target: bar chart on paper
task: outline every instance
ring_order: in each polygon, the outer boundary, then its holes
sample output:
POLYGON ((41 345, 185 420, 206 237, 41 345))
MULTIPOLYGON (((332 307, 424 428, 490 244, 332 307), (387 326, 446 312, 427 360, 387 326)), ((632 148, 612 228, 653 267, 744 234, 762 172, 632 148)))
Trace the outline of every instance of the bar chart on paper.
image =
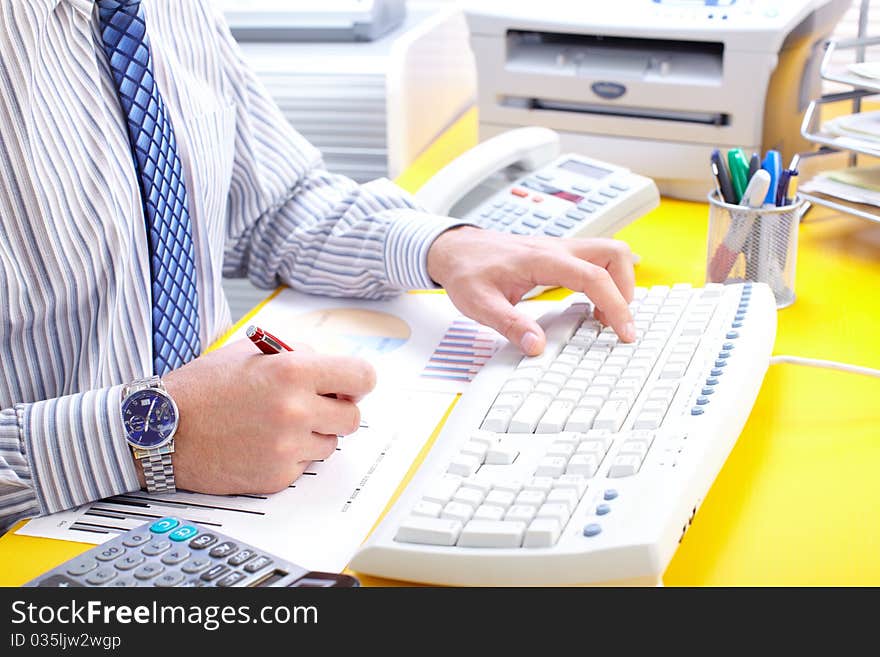
POLYGON ((498 334, 463 316, 452 320, 421 373, 422 378, 443 381, 465 383, 470 382, 494 354, 499 346, 498 334))

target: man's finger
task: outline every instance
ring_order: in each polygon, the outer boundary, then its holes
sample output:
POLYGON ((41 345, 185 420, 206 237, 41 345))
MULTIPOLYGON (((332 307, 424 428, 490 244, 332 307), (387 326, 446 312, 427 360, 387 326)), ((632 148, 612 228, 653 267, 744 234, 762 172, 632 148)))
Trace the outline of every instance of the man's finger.
POLYGON ((294 353, 280 355, 295 359, 299 357, 302 361, 300 366, 305 370, 304 374, 313 382, 315 392, 321 395, 335 395, 342 398, 360 399, 375 388, 376 377, 374 368, 365 360, 353 357, 317 354, 300 354, 294 353))
POLYGON ((323 396, 315 397, 314 403, 311 408, 312 430, 318 433, 330 435, 348 435, 354 433, 359 428, 360 420, 360 412, 357 406, 351 401, 323 396))
POLYGON ((478 291, 472 292, 465 303, 459 306, 471 318, 498 331, 513 344, 518 345, 522 352, 528 355, 538 355, 543 352, 546 341, 544 333, 536 321, 516 310, 507 298, 497 289, 488 287, 478 291))
POLYGON ((636 336, 631 314, 626 300, 613 279, 609 271, 604 268, 567 253, 561 257, 558 253, 546 252, 530 261, 531 273, 535 283, 560 285, 586 294, 601 311, 620 338, 625 342, 632 342, 636 336))
POLYGON ((608 239, 592 239, 588 240, 576 239, 566 241, 573 255, 603 267, 608 271, 627 303, 632 302, 635 284, 635 275, 632 252, 626 243, 618 240, 608 239))

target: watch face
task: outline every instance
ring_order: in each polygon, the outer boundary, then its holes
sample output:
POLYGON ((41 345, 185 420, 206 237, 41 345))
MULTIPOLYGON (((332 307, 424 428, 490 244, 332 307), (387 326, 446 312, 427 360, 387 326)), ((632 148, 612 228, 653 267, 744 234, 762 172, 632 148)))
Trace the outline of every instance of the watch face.
POLYGON ((131 394, 123 401, 122 410, 123 420, 129 443, 142 448, 154 448, 162 445, 170 440, 177 426, 178 420, 177 408, 169 396, 156 390, 146 389, 131 394))

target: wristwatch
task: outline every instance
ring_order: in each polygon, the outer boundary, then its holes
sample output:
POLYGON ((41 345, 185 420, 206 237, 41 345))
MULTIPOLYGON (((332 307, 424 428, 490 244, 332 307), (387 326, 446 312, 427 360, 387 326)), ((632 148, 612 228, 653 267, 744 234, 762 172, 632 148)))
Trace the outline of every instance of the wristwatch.
POLYGON ((122 415, 127 441, 131 447, 135 458, 141 461, 147 486, 149 492, 172 492, 176 490, 172 462, 172 455, 174 451, 174 435, 178 427, 179 415, 177 407, 158 375, 146 378, 139 379, 126 386, 122 392, 122 415))

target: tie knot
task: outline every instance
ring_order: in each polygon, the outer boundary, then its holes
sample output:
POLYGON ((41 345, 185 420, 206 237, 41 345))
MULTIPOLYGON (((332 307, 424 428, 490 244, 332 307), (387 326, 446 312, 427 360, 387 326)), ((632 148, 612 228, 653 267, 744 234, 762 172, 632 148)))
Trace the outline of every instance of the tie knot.
POLYGON ((100 20, 104 25, 111 24, 116 16, 122 14, 132 18, 139 16, 141 0, 95 0, 98 7, 100 20))

